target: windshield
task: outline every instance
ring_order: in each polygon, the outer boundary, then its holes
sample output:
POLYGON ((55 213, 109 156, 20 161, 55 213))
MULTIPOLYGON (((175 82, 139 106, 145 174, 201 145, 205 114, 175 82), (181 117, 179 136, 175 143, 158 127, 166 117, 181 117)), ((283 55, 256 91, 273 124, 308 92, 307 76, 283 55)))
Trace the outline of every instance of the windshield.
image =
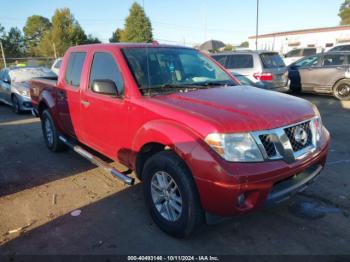
POLYGON ((265 69, 266 68, 274 68, 285 67, 285 63, 284 63, 282 58, 281 57, 278 53, 261 53, 260 56, 262 60, 265 69))
POLYGON ((194 49, 167 47, 162 47, 140 48, 131 47, 122 49, 124 55, 142 93, 156 92, 161 93, 187 90, 186 91, 225 85, 236 85, 236 83, 218 66, 204 55, 194 49))
POLYGON ((9 74, 12 82, 25 82, 31 80, 32 78, 39 77, 56 77, 56 75, 50 70, 46 68, 42 67, 37 67, 39 68, 19 68, 11 70, 10 70, 9 74))
POLYGON ((313 66, 317 65, 318 62, 320 57, 318 56, 311 56, 304 58, 300 60, 299 60, 292 65, 295 67, 304 67, 313 66))

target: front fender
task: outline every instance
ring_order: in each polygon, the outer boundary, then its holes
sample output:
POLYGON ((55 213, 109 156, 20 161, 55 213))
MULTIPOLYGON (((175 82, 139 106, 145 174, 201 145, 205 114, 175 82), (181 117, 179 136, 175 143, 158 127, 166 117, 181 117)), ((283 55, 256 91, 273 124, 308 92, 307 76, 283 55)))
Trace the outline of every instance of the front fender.
POLYGON ((199 144, 201 140, 200 136, 191 129, 175 121, 169 120, 153 120, 143 125, 137 132, 133 140, 132 145, 132 151, 136 153, 130 158, 130 163, 135 163, 137 153, 141 150, 144 145, 151 143, 158 143, 170 147, 174 151, 186 162, 195 146, 199 144))

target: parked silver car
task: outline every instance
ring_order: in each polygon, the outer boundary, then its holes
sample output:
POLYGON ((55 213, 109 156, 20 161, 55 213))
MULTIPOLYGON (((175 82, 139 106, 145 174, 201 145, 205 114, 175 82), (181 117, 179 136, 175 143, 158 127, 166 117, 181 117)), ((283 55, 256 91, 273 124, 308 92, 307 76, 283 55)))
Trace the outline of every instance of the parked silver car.
POLYGON ((252 51, 249 50, 245 51, 237 51, 226 53, 213 54, 212 57, 232 73, 233 75, 238 74, 246 77, 256 85, 262 88, 274 90, 284 91, 288 89, 288 80, 287 69, 280 55, 276 52, 264 51, 252 51))
POLYGON ((14 113, 20 113, 23 111, 28 111, 32 109, 31 100, 29 90, 29 82, 32 78, 39 77, 57 77, 52 71, 46 68, 42 67, 13 67, 11 68, 6 68, 0 71, 0 101, 13 107, 14 113))

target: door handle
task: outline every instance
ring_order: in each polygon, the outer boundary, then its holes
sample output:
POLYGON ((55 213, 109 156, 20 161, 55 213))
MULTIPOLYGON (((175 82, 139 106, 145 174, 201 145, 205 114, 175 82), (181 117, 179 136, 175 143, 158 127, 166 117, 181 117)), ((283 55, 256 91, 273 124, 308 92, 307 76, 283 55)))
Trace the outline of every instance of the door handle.
POLYGON ((86 107, 88 107, 90 104, 90 102, 83 100, 81 100, 81 104, 82 104, 86 107))

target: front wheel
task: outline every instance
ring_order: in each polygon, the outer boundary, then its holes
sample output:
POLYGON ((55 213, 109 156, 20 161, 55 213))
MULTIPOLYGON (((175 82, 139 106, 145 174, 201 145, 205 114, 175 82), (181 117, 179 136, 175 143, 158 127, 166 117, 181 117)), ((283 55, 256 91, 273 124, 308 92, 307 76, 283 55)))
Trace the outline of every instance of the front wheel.
POLYGON ((16 114, 20 114, 21 112, 19 101, 16 95, 12 95, 12 99, 11 97, 12 102, 13 110, 16 114))
POLYGON ((59 133, 55 125, 52 117, 49 111, 45 109, 41 116, 42 131, 46 145, 51 151, 56 152, 62 151, 65 149, 65 145, 59 140, 59 133))
POLYGON ((333 88, 333 94, 337 99, 342 100, 349 100, 350 98, 350 81, 345 79, 343 80, 339 80, 341 81, 337 82, 333 88))
POLYGON ((165 232, 173 236, 181 238, 189 236, 192 233, 201 225, 204 219, 204 214, 200 204, 198 193, 192 176, 185 164, 176 154, 170 151, 162 151, 152 156, 146 163, 142 173, 144 193, 147 205, 150 211, 152 217, 156 224, 165 232))

